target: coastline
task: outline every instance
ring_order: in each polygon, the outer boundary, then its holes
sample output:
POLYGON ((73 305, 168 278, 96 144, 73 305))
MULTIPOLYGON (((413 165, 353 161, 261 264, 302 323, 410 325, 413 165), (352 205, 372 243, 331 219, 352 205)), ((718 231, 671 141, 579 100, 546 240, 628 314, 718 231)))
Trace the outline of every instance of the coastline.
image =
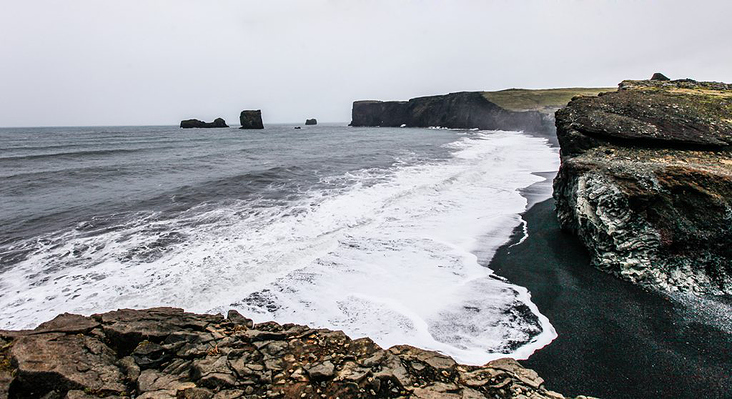
POLYGON ((559 336, 550 344, 535 353, 521 364, 537 371, 547 382, 547 387, 570 395, 592 395, 604 398, 670 397, 679 398, 725 398, 732 390, 732 335, 717 326, 705 322, 702 317, 692 317, 696 310, 681 302, 658 293, 648 291, 593 268, 588 254, 577 238, 561 232, 553 208, 553 199, 532 205, 531 190, 527 188, 524 194, 531 205, 524 214, 528 236, 524 239, 524 225, 518 226, 509 241, 498 250, 488 266, 498 275, 513 283, 530 289, 533 301, 554 326, 559 336))

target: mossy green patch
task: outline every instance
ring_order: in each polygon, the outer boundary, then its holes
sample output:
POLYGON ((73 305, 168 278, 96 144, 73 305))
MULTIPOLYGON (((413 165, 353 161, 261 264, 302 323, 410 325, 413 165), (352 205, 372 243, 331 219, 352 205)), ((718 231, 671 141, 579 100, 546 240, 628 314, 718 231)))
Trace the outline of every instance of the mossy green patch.
POLYGON ((11 363, 10 354, 10 349, 12 346, 12 341, 8 343, 0 339, 0 372, 11 372, 14 370, 11 363))
POLYGON ((537 111, 549 113, 568 104, 571 99, 576 96, 595 96, 602 92, 615 91, 617 88, 559 88, 557 89, 539 89, 535 90, 527 89, 512 89, 490 92, 482 92, 485 98, 505 109, 513 111, 537 111))

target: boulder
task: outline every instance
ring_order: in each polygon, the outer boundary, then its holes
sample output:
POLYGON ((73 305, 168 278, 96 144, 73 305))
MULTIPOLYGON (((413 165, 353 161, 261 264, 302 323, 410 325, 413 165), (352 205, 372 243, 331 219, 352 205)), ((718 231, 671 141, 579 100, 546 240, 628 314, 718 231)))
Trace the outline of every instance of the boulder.
POLYGON ((224 119, 220 118, 216 118, 213 122, 210 123, 195 119, 183 120, 180 124, 180 128, 227 128, 227 126, 224 119))
POLYGON ((264 127, 261 114, 261 110, 243 110, 240 115, 240 122, 241 126, 240 129, 263 129, 264 127))
POLYGON ((656 81, 669 81, 670 79, 663 74, 658 72, 657 72, 652 75, 651 80, 656 81))
POLYGON ((732 85, 715 82, 698 82, 686 79, 673 81, 653 80, 622 82, 616 92, 575 99, 556 113, 557 134, 561 149, 561 168, 554 182, 554 195, 559 221, 563 228, 577 235, 589 250, 595 266, 637 284, 666 291, 689 291, 701 294, 732 294, 732 206, 732 85))
POLYGON ((310 119, 306 119, 305 125, 317 125, 317 120, 314 118, 310 119))

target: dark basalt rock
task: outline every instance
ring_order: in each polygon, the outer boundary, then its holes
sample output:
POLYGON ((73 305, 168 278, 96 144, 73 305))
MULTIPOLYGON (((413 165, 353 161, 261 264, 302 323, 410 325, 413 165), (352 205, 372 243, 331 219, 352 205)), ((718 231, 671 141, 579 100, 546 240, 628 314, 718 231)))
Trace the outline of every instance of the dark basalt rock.
POLYGON ((538 132, 551 132, 555 129, 550 118, 537 111, 509 111, 489 101, 479 92, 462 92, 436 96, 414 98, 408 101, 355 101, 353 105, 351 126, 412 127, 426 127, 435 126, 451 128, 520 130, 538 132))
POLYGON ((464 366, 441 354, 403 345, 384 350, 367 338, 352 340, 342 332, 291 324, 280 325, 273 322, 255 324, 235 311, 229 312, 227 320, 219 315, 198 315, 171 308, 157 308, 146 310, 123 310, 88 317, 64 314, 34 331, 0 332, 0 398, 55 398, 78 399, 123 397, 152 398, 321 398, 513 398, 560 399, 565 397, 544 387, 544 380, 512 359, 500 359, 481 366, 464 366), (129 356, 126 348, 135 347, 129 356), (81 328, 69 327, 77 322, 81 328))
POLYGON ((652 75, 651 80, 656 81, 669 81, 670 79, 663 74, 657 72, 652 75))
POLYGON ((183 120, 180 124, 180 128, 227 128, 227 126, 224 119, 220 118, 216 118, 213 122, 209 123, 199 120, 195 119, 183 120))
POLYGON ((732 294, 732 133, 732 85, 714 82, 648 80, 622 82, 617 92, 574 99, 556 114, 557 135, 561 148, 562 165, 553 186, 559 220, 563 228, 577 234, 590 251, 595 265, 628 280, 650 287, 673 291, 678 290, 717 294, 732 294))
POLYGON ((264 127, 261 114, 261 110, 243 110, 240 115, 240 122, 241 126, 240 129, 263 129, 264 127))
POLYGON ((392 101, 386 102, 369 100, 363 101, 357 101, 353 103, 351 126, 398 127, 404 125, 408 127, 431 127, 521 130, 539 132, 553 131, 554 127, 549 118, 537 111, 520 112, 507 110, 489 101, 479 92, 461 92, 444 95, 415 98, 408 101, 392 101))
POLYGON ((317 125, 317 121, 314 117, 313 119, 306 119, 305 125, 317 125))

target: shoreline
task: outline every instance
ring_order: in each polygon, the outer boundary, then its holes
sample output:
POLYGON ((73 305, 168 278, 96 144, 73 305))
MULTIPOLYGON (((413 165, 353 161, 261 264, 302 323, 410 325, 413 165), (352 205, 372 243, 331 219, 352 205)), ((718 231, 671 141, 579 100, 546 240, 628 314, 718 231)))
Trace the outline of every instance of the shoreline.
MULTIPOLYGON (((592 395, 604 398, 671 397, 678 398, 725 398, 732 389, 732 335, 719 326, 706 322, 703 317, 690 317, 697 311, 689 305, 659 293, 648 291, 599 270, 590 265, 589 255, 577 238, 561 232, 553 208, 553 200, 549 199, 526 208, 522 216, 526 223, 516 227, 509 241, 499 248, 487 267, 510 282, 529 289, 533 301, 556 329, 559 337, 520 364, 538 372, 547 382, 547 388, 569 395, 592 395), (525 227, 529 234, 523 241, 525 227)), ((524 194, 531 205, 531 190, 527 188, 524 194)))

